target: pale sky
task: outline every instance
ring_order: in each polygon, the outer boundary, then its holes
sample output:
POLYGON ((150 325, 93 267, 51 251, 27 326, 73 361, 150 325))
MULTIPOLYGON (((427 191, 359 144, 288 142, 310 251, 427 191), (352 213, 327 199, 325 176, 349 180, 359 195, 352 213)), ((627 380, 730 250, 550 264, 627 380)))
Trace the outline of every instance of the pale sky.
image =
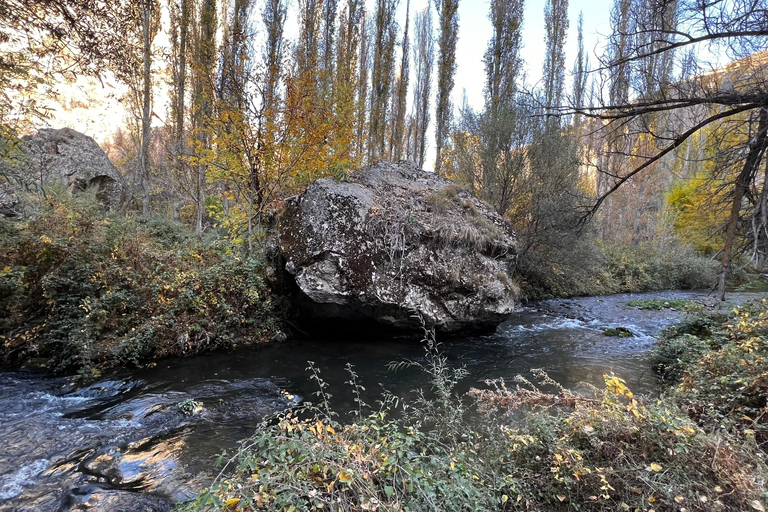
MULTIPOLYGON (((483 89, 485 82, 485 72, 482 59, 492 34, 491 24, 488 16, 490 5, 489 0, 459 0, 459 35, 456 55, 457 69, 452 97, 454 105, 460 106, 462 91, 466 90, 468 100, 471 107, 477 111, 483 107, 483 89)), ((595 63, 594 49, 610 32, 610 16, 611 0, 570 0, 568 9, 570 24, 565 47, 566 53, 566 80, 570 85, 570 75, 577 52, 577 27, 579 12, 583 12, 584 20, 584 45, 591 63, 595 63)), ((542 0, 527 0, 525 4, 522 34, 523 47, 521 51, 529 84, 536 84, 540 79, 544 60, 545 48, 544 8, 546 3, 542 0)), ((425 170, 432 170, 434 166, 434 113, 430 130, 429 145, 425 170)), ((424 8, 427 4, 427 0, 415 0, 411 7, 413 13, 424 8)), ((404 0, 401 0, 402 10, 401 17, 404 18, 404 0)))
MULTIPOLYGON (((459 0, 459 36, 456 55, 457 69, 452 97, 455 106, 460 104, 462 93, 465 89, 470 105, 475 109, 481 109, 483 104, 484 71, 482 59, 491 35, 488 0, 459 0)), ((76 84, 61 84, 59 88, 62 97, 78 97, 86 100, 70 112, 57 112, 49 124, 53 127, 68 126, 92 136, 100 143, 106 142, 118 127, 125 124, 125 111, 118 100, 123 88, 105 78, 103 88, 98 81, 82 79, 76 84)), ((609 16, 612 0, 570 0, 569 5, 570 24, 566 45, 566 74, 568 78, 576 56, 576 31, 579 12, 583 11, 585 48, 590 56, 590 62, 595 63, 594 48, 610 33, 609 16)), ((522 56, 525 61, 529 84, 534 84, 539 80, 544 59, 544 0, 526 0, 522 35, 523 43, 522 56)), ((425 169, 431 170, 434 159, 434 111, 429 129, 429 153, 425 169)), ((161 123, 166 111, 163 98, 157 98, 154 109, 156 113, 155 124, 161 123)), ((427 6, 428 0, 412 0, 410 29, 412 42, 413 14, 427 6)), ((297 24, 290 14, 285 34, 289 38, 296 38, 297 24)), ((405 0, 400 0, 399 24, 403 30, 405 13, 405 0)), ((296 0, 290 0, 289 13, 295 13, 296 0)), ((373 0, 368 0, 370 10, 374 9, 373 0)), ((434 93, 431 104, 434 110, 434 93)), ((261 9, 259 0, 257 10, 261 9)))

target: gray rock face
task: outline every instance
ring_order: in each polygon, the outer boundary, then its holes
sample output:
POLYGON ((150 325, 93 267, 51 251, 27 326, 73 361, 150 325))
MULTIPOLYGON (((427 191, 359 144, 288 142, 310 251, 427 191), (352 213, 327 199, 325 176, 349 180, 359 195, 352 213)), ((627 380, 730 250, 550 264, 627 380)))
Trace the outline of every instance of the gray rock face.
POLYGON ((321 179, 311 184, 303 195, 290 200, 279 222, 279 249, 285 261, 285 271, 292 276, 301 292, 299 299, 315 316, 327 318, 372 319, 395 328, 418 329, 420 324, 413 314, 418 313, 428 325, 444 332, 489 328, 503 321, 515 308, 515 288, 511 280, 516 256, 516 238, 509 225, 491 209, 447 179, 422 171, 407 163, 380 162, 355 172, 346 180, 321 179))
POLYGON ((73 192, 96 186, 99 199, 109 208, 120 209, 128 198, 128 188, 123 178, 94 139, 77 131, 67 128, 62 129, 41 129, 37 134, 22 137, 25 155, 24 164, 36 179, 45 183, 58 180, 64 183, 73 192))

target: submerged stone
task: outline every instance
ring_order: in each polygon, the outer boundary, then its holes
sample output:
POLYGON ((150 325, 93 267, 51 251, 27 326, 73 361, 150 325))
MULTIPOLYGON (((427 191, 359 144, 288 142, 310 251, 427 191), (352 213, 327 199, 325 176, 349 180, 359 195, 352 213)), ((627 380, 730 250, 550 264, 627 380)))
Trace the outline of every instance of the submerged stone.
POLYGON ((328 178, 317 180, 300 196, 290 199, 279 221, 279 249, 284 270, 296 284, 295 302, 309 311, 314 318, 340 318, 352 320, 372 320, 391 327, 411 330, 420 328, 422 318, 426 325, 445 332, 493 328, 501 322, 515 309, 516 288, 511 277, 515 269, 516 238, 510 226, 493 210, 446 178, 420 170, 408 163, 379 162, 352 173, 347 179, 340 181, 328 178))

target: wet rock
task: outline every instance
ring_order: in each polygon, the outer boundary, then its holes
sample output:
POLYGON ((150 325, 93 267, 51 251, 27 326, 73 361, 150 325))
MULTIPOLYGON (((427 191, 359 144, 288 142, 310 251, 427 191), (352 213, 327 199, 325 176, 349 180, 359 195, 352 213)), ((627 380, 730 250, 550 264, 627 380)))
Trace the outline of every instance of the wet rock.
POLYGON ((632 331, 624 327, 610 327, 603 330, 604 336, 617 337, 624 338, 633 337, 634 335, 632 331))
POLYGON ((420 322, 413 314, 419 314, 427 324, 445 332, 495 327, 513 311, 515 306, 515 288, 511 280, 515 265, 516 239, 509 225, 491 209, 447 179, 422 171, 407 163, 380 162, 354 172, 347 180, 320 179, 313 183, 304 194, 290 201, 279 222, 279 262, 297 286, 296 302, 320 318, 371 319, 395 328, 420 329, 420 322))
MULTIPOLYGON (((22 137, 22 154, 12 161, 1 161, 0 166, 6 173, 22 176, 28 181, 32 175, 39 182, 46 184, 58 181, 68 187, 73 193, 91 187, 96 189, 97 196, 104 205, 112 209, 120 209, 128 199, 128 188, 122 176, 93 138, 68 128, 61 129, 41 129, 37 134, 22 137)), ((13 192, 6 191, 2 197, 13 198, 13 192)), ((5 208, 11 199, 1 201, 5 208)))
POLYGON ((96 383, 89 386, 72 391, 66 396, 98 399, 111 398, 125 393, 143 388, 147 384, 143 381, 139 380, 108 380, 96 383))
POLYGON ((70 511, 115 512, 167 512, 171 510, 172 506, 169 501, 159 497, 131 492, 115 490, 95 490, 94 492, 87 494, 80 499, 77 504, 69 508, 70 511))
POLYGON ((189 500, 209 482, 206 472, 210 469, 209 452, 202 454, 200 443, 232 418, 252 426, 264 416, 289 405, 279 387, 264 378, 204 381, 178 390, 166 389, 173 383, 149 385, 141 379, 104 380, 76 390, 67 379, 48 379, 31 373, 0 373, 0 512, 10 511, 117 510, 143 511, 169 510, 171 502, 189 500), (185 415, 177 405, 184 400, 203 403, 203 410, 191 416, 185 415))

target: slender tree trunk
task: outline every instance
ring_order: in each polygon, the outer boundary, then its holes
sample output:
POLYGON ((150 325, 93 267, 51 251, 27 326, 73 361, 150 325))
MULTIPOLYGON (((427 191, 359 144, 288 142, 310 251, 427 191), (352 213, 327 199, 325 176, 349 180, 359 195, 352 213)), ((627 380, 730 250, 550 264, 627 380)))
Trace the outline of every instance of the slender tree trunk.
POLYGON ((726 290, 725 291, 726 278, 732 264, 732 254, 736 228, 740 213, 742 200, 757 170, 768 143, 768 138, 765 134, 768 130, 768 108, 763 107, 760 111, 757 133, 750 143, 744 165, 736 181, 731 209, 725 234, 720 276, 718 284, 718 297, 721 302, 725 300, 726 290))
MULTIPOLYGON (((184 146, 185 136, 184 132, 185 116, 185 98, 187 66, 187 44, 189 28, 189 0, 181 0, 181 10, 179 32, 179 44, 178 53, 179 57, 176 90, 175 121, 176 127, 176 138, 175 145, 174 164, 178 176, 185 176, 184 165, 184 146)), ((174 205, 174 220, 178 220, 176 215, 177 211, 174 205)))
POLYGON ((143 41, 143 103, 140 165, 141 169, 142 207, 143 216, 148 216, 150 212, 150 174, 149 153, 150 137, 151 105, 151 38, 150 34, 151 12, 151 0, 144 0, 143 5, 142 19, 143 41))

